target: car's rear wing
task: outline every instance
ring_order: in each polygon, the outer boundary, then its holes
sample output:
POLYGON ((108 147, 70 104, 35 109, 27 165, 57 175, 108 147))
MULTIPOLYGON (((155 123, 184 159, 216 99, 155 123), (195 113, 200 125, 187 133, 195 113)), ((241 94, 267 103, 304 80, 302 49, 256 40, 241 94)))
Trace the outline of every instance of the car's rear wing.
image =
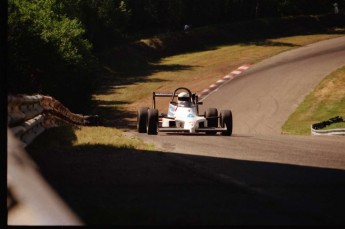
MULTIPOLYGON (((174 93, 165 93, 153 92, 153 99, 152 108, 155 109, 156 109, 156 99, 154 98, 159 97, 170 97, 172 102, 174 98, 174 93)), ((191 94, 192 98, 192 100, 194 103, 198 105, 202 105, 203 103, 198 101, 198 97, 195 93, 191 94)))
POLYGON ((173 95, 173 93, 161 93, 153 92, 153 96, 156 97, 172 97, 173 95))
POLYGON ((153 92, 153 101, 152 105, 154 110, 156 107, 156 103, 155 98, 158 97, 169 97, 173 99, 173 97, 174 93, 161 93, 153 92))

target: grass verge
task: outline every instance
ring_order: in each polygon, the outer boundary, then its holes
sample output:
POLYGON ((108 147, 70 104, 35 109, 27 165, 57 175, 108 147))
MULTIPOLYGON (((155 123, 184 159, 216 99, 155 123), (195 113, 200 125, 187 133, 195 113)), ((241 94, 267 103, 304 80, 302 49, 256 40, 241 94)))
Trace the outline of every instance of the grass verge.
MULTIPOLYGON (((315 123, 325 121, 336 116, 341 116, 345 119, 345 66, 340 68, 326 77, 320 83, 305 99, 299 106, 294 113, 292 113, 281 129, 284 134, 303 135, 310 135, 310 126, 315 123)), ((325 129, 341 128, 345 128, 345 122, 330 125, 325 129)))
MULTIPOLYGON (((127 111, 122 114, 128 119, 115 119, 113 125, 122 128, 133 128, 136 109, 141 106, 151 106, 152 91, 169 92, 173 91, 176 87, 183 86, 187 87, 194 92, 200 92, 219 79, 238 67, 246 63, 254 64, 285 51, 320 41, 337 37, 343 34, 314 34, 312 35, 302 35, 261 40, 243 43, 215 46, 210 49, 197 52, 192 52, 180 54, 162 58, 158 61, 150 63, 152 71, 143 73, 140 77, 145 77, 145 80, 141 80, 136 82, 128 82, 128 77, 124 77, 127 81, 123 81, 122 77, 115 73, 110 77, 111 81, 101 90, 93 96, 94 100, 99 105, 96 112, 104 117, 116 110, 127 111), (126 125, 121 124, 126 123, 126 125)), ((158 100, 157 108, 163 112, 166 112, 166 103, 159 104, 162 100, 158 100)))
POLYGON ((151 151, 155 149, 153 144, 149 144, 145 143, 140 139, 136 137, 128 137, 124 135, 123 131, 119 130, 115 128, 98 126, 100 127, 91 127, 83 126, 79 127, 73 126, 65 126, 61 127, 53 128, 47 130, 37 138, 35 140, 29 147, 29 151, 43 151, 47 149, 57 149, 72 153, 79 150, 79 148, 87 146, 103 146, 116 149, 129 149, 144 150, 151 151))

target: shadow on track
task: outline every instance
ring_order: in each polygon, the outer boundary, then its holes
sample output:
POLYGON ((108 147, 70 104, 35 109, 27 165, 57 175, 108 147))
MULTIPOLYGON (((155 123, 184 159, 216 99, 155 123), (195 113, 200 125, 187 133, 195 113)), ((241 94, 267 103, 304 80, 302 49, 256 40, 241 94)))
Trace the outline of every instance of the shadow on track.
POLYGON ((246 225, 345 225, 345 220, 343 208, 345 202, 345 170, 339 170, 271 163, 177 154, 166 152, 137 150, 111 147, 104 145, 84 145, 75 147, 70 151, 64 150, 58 147, 30 153, 45 178, 86 225, 246 225), (229 174, 235 176, 252 189, 259 189, 261 192, 247 192, 236 183, 224 182, 220 179, 215 179, 223 174, 229 174))

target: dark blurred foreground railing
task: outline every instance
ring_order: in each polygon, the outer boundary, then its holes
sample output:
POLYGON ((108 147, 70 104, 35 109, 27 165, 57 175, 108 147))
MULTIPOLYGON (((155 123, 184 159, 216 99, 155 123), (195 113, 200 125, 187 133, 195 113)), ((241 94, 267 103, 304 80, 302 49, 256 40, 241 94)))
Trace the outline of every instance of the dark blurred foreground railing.
POLYGON ((49 96, 37 95, 22 95, 12 96, 8 96, 7 137, 7 207, 8 211, 7 224, 10 225, 84 225, 81 221, 69 208, 41 176, 37 167, 23 148, 27 146, 39 135, 49 128, 55 127, 68 124, 81 125, 98 125, 98 116, 88 116, 72 113, 69 109, 65 107, 57 100, 49 96))
POLYGON ((8 128, 7 133, 7 208, 8 210, 7 225, 23 225, 27 226, 38 225, 84 225, 81 221, 69 208, 41 176, 37 167, 22 147, 20 141, 14 137, 13 133, 8 128))

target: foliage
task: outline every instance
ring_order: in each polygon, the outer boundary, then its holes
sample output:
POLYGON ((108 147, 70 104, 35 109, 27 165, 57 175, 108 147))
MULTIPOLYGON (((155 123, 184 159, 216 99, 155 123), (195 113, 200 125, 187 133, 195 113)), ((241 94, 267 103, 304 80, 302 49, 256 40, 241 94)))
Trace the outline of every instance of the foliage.
MULTIPOLYGON (((205 0, 190 0, 186 1, 180 0, 143 0, 139 1, 135 0, 127 0, 128 6, 132 11, 130 28, 135 30, 154 27, 164 29, 165 31, 177 29, 181 30, 184 24, 191 24, 197 26, 220 23, 256 19, 254 18, 290 16, 308 14, 323 14, 332 13, 334 1, 328 0, 317 0, 313 1, 305 0, 219 0, 215 1, 205 0)), ((344 7, 344 2, 339 1, 340 8, 344 7)))
POLYGON ((122 0, 87 0, 89 1, 81 0, 59 0, 60 13, 65 13, 71 18, 76 18, 82 22, 87 32, 86 36, 94 45, 97 50, 101 49, 108 48, 108 44, 116 43, 123 40, 123 33, 129 24, 130 21, 131 11, 127 9, 126 1, 122 0))
MULTIPOLYGON (((305 99, 299 106, 294 113, 293 112, 285 123, 282 128, 283 133, 289 134, 308 135, 310 134, 310 125, 328 120, 333 117, 338 116, 345 117, 345 96, 344 92, 345 84, 345 66, 343 66, 326 77, 321 82, 305 99)), ((336 125, 329 126, 329 128, 343 128, 345 123, 340 123, 336 125)))
MULTIPOLYGON (((177 31, 182 31, 185 24, 192 25, 192 29, 199 26, 265 18, 307 14, 327 14, 333 12, 333 0, 269 0, 219 0, 215 1, 205 0, 74 0, 8 0, 8 41, 9 63, 8 68, 8 93, 40 93, 54 96, 74 111, 83 110, 83 104, 90 99, 91 92, 96 85, 96 54, 129 41, 146 36, 164 32, 168 35, 173 35, 177 31)), ((339 9, 345 8, 344 1, 339 1, 339 9)), ((261 33, 258 28, 251 33, 261 33)))
POLYGON ((84 38, 85 31, 81 23, 78 19, 71 19, 62 14, 58 14, 53 10, 56 5, 56 0, 9 0, 8 16, 8 42, 9 48, 8 87, 9 93, 36 93, 49 94, 61 100, 67 105, 75 105, 68 99, 71 94, 84 101, 90 93, 91 87, 91 83, 94 60, 91 50, 92 46, 88 40, 84 38))

